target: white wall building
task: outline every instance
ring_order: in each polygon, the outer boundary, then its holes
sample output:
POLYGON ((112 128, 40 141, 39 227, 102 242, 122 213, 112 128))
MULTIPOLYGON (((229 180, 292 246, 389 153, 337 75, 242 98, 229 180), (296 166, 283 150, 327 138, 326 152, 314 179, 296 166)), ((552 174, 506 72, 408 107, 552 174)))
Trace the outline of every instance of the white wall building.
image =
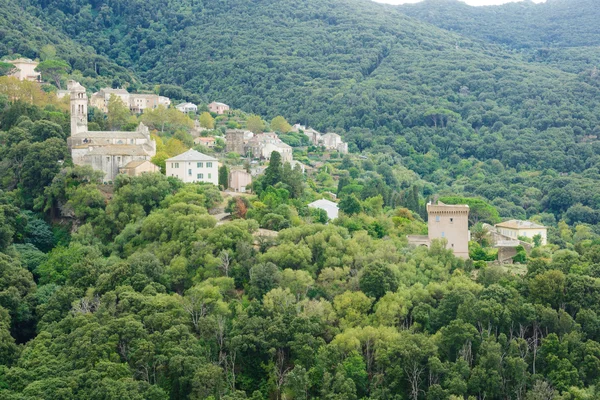
POLYGON ((535 223, 530 221, 516 220, 510 220, 495 225, 498 233, 516 240, 520 237, 526 237, 532 239, 535 235, 540 235, 541 239, 541 245, 547 245, 547 227, 535 223))
POLYGON ((176 177, 186 183, 203 182, 218 185, 218 159, 201 153, 192 149, 186 152, 166 160, 166 175, 176 177))
POLYGON ((197 112, 198 107, 195 104, 187 102, 188 103, 183 103, 176 106, 177 109, 182 112, 185 113, 197 112))

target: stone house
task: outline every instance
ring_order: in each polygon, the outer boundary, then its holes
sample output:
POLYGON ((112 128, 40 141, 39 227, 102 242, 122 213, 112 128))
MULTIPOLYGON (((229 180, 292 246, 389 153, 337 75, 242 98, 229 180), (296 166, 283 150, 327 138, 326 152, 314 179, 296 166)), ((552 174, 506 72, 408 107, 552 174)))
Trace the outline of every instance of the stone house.
POLYGON ((252 175, 244 170, 237 169, 235 170, 231 170, 229 174, 229 181, 228 185, 230 189, 234 190, 236 192, 244 193, 247 191, 246 187, 252 183, 252 175))
POLYGON ((159 96, 155 94, 136 94, 132 93, 129 97, 129 107, 132 112, 138 113, 142 113, 146 109, 153 109, 157 108, 160 103, 159 100, 159 96))
POLYGON ((272 152, 278 152, 281 156, 281 163, 291 162, 293 159, 292 147, 282 142, 277 142, 275 143, 268 143, 263 146, 262 153, 262 157, 266 160, 270 160, 272 152))
POLYGON ((34 70, 39 64, 38 62, 30 59, 24 58, 20 58, 15 60, 3 60, 3 62, 11 64, 15 66, 17 70, 9 75, 17 78, 22 81, 24 80, 41 82, 41 73, 34 70))
POLYGON ((208 107, 209 111, 220 115, 223 114, 229 110, 231 108, 226 104, 218 102, 213 102, 209 104, 208 103, 208 107))
POLYGON ((149 161, 156 153, 156 143, 151 139, 149 130, 142 122, 134 132, 111 131, 88 131, 88 125, 87 112, 88 100, 85 88, 77 82, 69 81, 67 86, 70 93, 71 123, 71 134, 67 141, 74 165, 90 165, 93 169, 104 172, 104 182, 113 181, 118 174, 120 169, 135 161, 149 161))
POLYGON ((114 95, 121 99, 122 103, 129 107, 130 101, 130 94, 124 89, 120 89, 104 88, 93 94, 90 98, 90 105, 99 109, 106 113, 108 110, 107 106, 110 99, 111 95, 114 95))
POLYGON ((328 133, 321 136, 320 143, 328 150, 332 150, 337 151, 345 155, 348 151, 348 147, 347 143, 343 142, 340 135, 333 133, 328 133))
POLYGON ((216 138, 214 137, 198 137, 194 139, 194 143, 202 145, 208 148, 214 148, 216 144, 216 138))
POLYGON ((124 174, 131 176, 139 176, 145 173, 155 173, 160 172, 160 168, 154 164, 147 160, 140 160, 138 161, 132 161, 127 164, 123 167, 119 168, 119 173, 124 174))
POLYGON ((191 149, 179 155, 166 160, 166 175, 176 177, 186 183, 203 182, 218 185, 218 159, 201 153, 191 149))

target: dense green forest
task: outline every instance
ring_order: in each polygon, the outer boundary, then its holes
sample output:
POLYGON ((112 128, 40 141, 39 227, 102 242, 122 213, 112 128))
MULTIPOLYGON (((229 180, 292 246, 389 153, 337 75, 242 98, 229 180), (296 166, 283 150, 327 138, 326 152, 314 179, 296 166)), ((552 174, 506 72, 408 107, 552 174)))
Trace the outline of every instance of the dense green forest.
MULTIPOLYGON (((14 84, 0 76, 0 400, 172 399, 591 400, 600 398, 600 79, 596 68, 598 57, 597 7, 589 0, 559 0, 474 9, 455 2, 431 2, 409 7, 394 7, 357 0, 52 0, 0 0, 0 57, 46 58, 49 44, 70 67, 60 79, 77 78, 91 91, 106 86, 158 91, 178 101, 223 101, 241 110, 209 121, 218 130, 242 127, 250 118, 270 120, 278 114, 324 131, 338 131, 350 144, 351 154, 343 156, 316 148, 294 146, 294 158, 313 168, 306 175, 273 157, 264 174, 252 183, 253 195, 230 197, 210 185, 186 184, 158 173, 135 177, 121 176, 111 185, 105 185, 96 171, 72 164, 66 142, 70 128, 67 104, 53 97, 54 85, 14 84), (405 235, 426 233, 425 203, 433 199, 471 205, 470 260, 457 259, 438 241, 428 248, 409 248, 405 235), (548 245, 517 253, 515 266, 494 265, 489 235, 482 225, 510 218, 529 219, 548 226, 548 245), (341 216, 334 221, 306 204, 336 193, 341 216), (231 212, 230 221, 216 221, 214 213, 231 212)), ((153 129, 161 161, 192 146, 191 119, 179 113, 152 111, 135 118, 126 110, 117 119, 93 109, 88 119, 94 129, 133 129, 141 120, 153 129)), ((241 166, 240 157, 218 153, 225 166, 241 166)), ((286 134, 285 141, 298 141, 299 134, 286 134)))

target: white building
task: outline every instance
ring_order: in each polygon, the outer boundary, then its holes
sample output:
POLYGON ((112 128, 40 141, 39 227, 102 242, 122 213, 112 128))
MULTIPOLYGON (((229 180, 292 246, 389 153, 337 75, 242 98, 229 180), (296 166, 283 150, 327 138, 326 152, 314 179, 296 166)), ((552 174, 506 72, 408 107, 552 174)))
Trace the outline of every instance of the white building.
POLYGON ((186 183, 203 182, 218 185, 218 159, 201 153, 192 149, 186 152, 166 160, 166 175, 176 177, 186 183))
POLYGON ((308 204, 309 209, 310 208, 322 209, 326 212, 329 219, 332 220, 337 218, 339 213, 339 208, 337 203, 325 199, 321 199, 308 204))
POLYGON ((41 81, 41 73, 34 70, 39 64, 38 62, 30 59, 24 58, 20 58, 15 60, 3 60, 3 62, 15 65, 16 70, 9 75, 17 78, 22 81, 24 80, 35 81, 41 81))
POLYGON ((334 150, 344 154, 348 153, 348 147, 347 143, 343 142, 340 135, 333 133, 328 133, 321 136, 320 139, 321 142, 324 147, 329 150, 334 150))
POLYGON ((188 103, 183 103, 176 106, 177 109, 182 112, 185 113, 197 112, 198 107, 195 104, 187 102, 188 103))
POLYGON ((280 153, 281 157, 281 162, 284 163, 293 161, 292 147, 282 142, 277 142, 275 143, 266 143, 263 148, 262 154, 264 159, 269 160, 273 151, 280 153))
POLYGON ((540 235, 541 239, 541 245, 547 245, 547 227, 535 223, 530 221, 516 220, 510 220, 495 225, 497 232, 514 240, 516 240, 520 237, 526 237, 532 239, 535 235, 540 235))

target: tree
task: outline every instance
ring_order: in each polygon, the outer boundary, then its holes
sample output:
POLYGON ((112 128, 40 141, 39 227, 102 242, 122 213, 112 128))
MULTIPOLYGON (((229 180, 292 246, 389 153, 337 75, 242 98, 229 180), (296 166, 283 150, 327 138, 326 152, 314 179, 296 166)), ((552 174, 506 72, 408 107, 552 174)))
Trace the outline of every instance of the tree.
POLYGON ((282 180, 283 167, 281 161, 281 154, 274 150, 271 154, 269 164, 265 171, 263 179, 263 189, 265 189, 269 186, 273 186, 282 180))
POLYGON ((261 117, 257 115, 252 115, 247 118, 246 123, 246 128, 256 134, 261 133, 263 132, 265 128, 265 124, 261 117))
POLYGON ((61 85, 61 81, 62 77, 68 73, 71 69, 70 65, 66 62, 62 60, 56 59, 48 59, 39 63, 35 70, 43 75, 46 75, 52 79, 60 91, 62 89, 61 85))
POLYGON ((107 119, 108 125, 110 130, 117 130, 127 123, 127 121, 131 115, 129 108, 124 103, 121 98, 111 93, 107 106, 107 119))
POLYGON ((16 66, 10 63, 2 62, 0 60, 0 76, 7 76, 17 71, 17 70, 16 66))
POLYGON ((339 209, 345 213, 346 215, 351 216, 359 213, 362 211, 362 207, 358 199, 355 194, 350 194, 352 195, 347 195, 340 201, 339 205, 339 209))
POLYGON ((209 112, 204 112, 200 115, 199 120, 200 126, 209 129, 213 129, 215 124, 215 120, 214 119, 209 112))
POLYGON ((55 59, 56 55, 56 49, 53 45, 47 44, 42 47, 40 53, 40 59, 43 61, 55 59))
POLYGON ((291 129, 291 125, 287 122, 285 118, 281 116, 276 116, 271 122, 270 126, 273 131, 281 133, 286 133, 290 131, 291 129))
POLYGON ((361 291, 367 295, 376 299, 383 297, 388 292, 395 292, 398 287, 398 280, 393 271, 386 265, 379 262, 368 265, 364 268, 360 276, 359 281, 361 291))
POLYGON ((229 176, 229 171, 227 166, 225 165, 221 165, 223 166, 219 167, 218 182, 219 186, 224 190, 228 188, 229 186, 228 178, 229 176))

